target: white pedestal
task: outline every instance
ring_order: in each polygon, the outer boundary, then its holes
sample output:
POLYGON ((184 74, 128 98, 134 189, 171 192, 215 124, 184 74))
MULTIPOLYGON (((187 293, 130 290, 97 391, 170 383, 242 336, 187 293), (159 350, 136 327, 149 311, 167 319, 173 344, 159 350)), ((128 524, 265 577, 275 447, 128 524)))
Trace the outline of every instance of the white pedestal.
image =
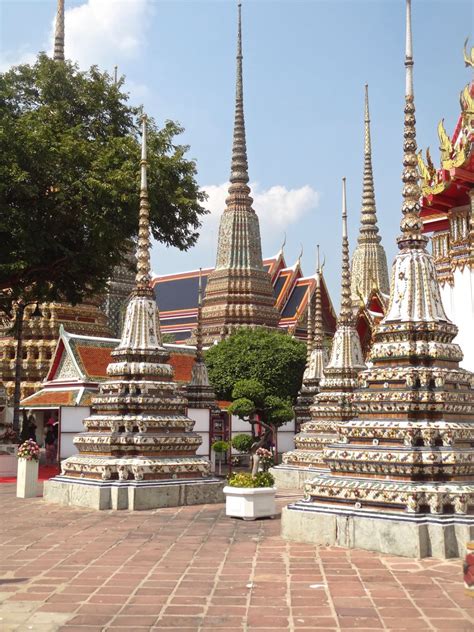
POLYGON ((26 459, 20 458, 18 459, 17 482, 17 497, 22 498, 31 498, 37 496, 38 488, 38 477, 39 463, 36 459, 30 461, 26 459))
POLYGON ((227 486, 223 489, 226 499, 226 516, 239 517, 245 520, 252 520, 263 517, 271 517, 276 514, 275 497, 276 487, 264 488, 240 488, 227 486))

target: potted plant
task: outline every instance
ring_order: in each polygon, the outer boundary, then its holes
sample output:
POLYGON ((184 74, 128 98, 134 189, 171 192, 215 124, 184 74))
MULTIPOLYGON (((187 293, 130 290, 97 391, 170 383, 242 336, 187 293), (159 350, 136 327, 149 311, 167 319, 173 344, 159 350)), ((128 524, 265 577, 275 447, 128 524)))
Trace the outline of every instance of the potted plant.
POLYGON ((223 489, 226 499, 226 515, 228 516, 241 518, 245 520, 253 520, 264 517, 272 517, 276 514, 274 478, 268 471, 261 471, 254 475, 249 472, 238 473, 234 473, 229 477, 227 486, 223 489))
POLYGON ((17 497, 22 498, 27 498, 36 497, 38 489, 38 474, 40 449, 37 443, 30 438, 19 446, 17 454, 18 460, 17 487, 17 497))
MULTIPOLYGON (((238 434, 233 437, 231 443, 232 448, 237 451, 241 455, 250 455, 253 446, 256 440, 249 434, 245 434, 241 433, 243 434, 238 434)), ((240 459, 239 455, 232 458, 232 465, 240 465, 240 459)))
POLYGON ((219 466, 219 474, 221 476, 223 455, 226 454, 229 449, 229 443, 223 440, 219 440, 214 442, 211 446, 216 455, 219 466))

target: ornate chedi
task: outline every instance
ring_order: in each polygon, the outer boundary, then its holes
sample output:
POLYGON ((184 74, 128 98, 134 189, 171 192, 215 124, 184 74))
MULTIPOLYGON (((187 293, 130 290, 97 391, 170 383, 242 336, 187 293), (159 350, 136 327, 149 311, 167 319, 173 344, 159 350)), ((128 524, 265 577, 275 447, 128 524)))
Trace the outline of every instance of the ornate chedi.
POLYGON ((226 208, 221 218, 219 230, 216 264, 216 268, 208 277, 202 313, 204 344, 209 344, 224 337, 240 326, 263 326, 271 328, 278 328, 279 314, 274 305, 275 300, 270 277, 263 265, 262 259, 260 233, 258 217, 252 207, 252 199, 250 195, 243 102, 242 59, 241 18, 241 5, 239 5, 236 96, 234 132, 229 193, 226 203, 226 208))
POLYGON ((321 473, 305 485, 305 499, 287 508, 283 520, 283 532, 287 537, 320 543, 362 548, 400 555, 447 557, 457 556, 474 533, 474 405, 473 374, 457 367, 463 353, 453 341, 458 329, 447 318, 442 305, 433 258, 426 251, 427 238, 423 236, 420 214, 412 72, 411 3, 407 0, 406 67, 403 191, 401 234, 398 240, 400 252, 395 259, 392 271, 390 300, 386 315, 376 331, 371 356, 373 367, 360 373, 361 387, 355 392, 354 401, 359 413, 359 418, 337 425, 337 441, 325 447, 324 459, 331 473, 321 473))
POLYGON ((366 84, 365 89, 364 144, 364 163, 363 184, 361 218, 357 245, 352 256, 351 269, 351 294, 353 306, 356 313, 356 327, 360 337, 363 352, 366 357, 371 347, 373 333, 377 324, 384 315, 388 298, 389 288, 386 254, 381 242, 377 220, 372 163, 368 87, 366 84))
MULTIPOLYGON (((48 372, 49 364, 57 342, 61 325, 71 333, 103 337, 110 337, 111 333, 105 316, 100 309, 100 299, 89 299, 88 301, 74 306, 64 303, 45 303, 38 306, 42 315, 39 319, 30 317, 36 306, 32 305, 26 307, 23 326, 22 373, 21 398, 25 398, 39 389, 48 372)), ((16 341, 10 332, 11 323, 6 323, 0 330, 0 368, 7 393, 8 402, 11 403, 13 398, 15 369, 16 341)), ((64 61, 64 0, 58 0, 54 44, 54 59, 59 63, 64 61)))
POLYGON ((377 221, 372 162, 368 90, 368 84, 365 88, 364 145, 364 163, 362 205, 359 234, 357 245, 352 256, 351 267, 351 294, 353 303, 359 304, 360 299, 366 305, 373 290, 377 289, 382 295, 389 295, 389 284, 386 255, 381 242, 377 221))
MULTIPOLYGON (((322 267, 319 258, 319 244, 318 247, 317 268, 315 278, 316 283, 313 296, 309 296, 307 312, 307 357, 302 386, 297 399, 296 405, 294 406, 296 426, 298 431, 303 424, 311 419, 310 407, 313 403, 314 397, 319 390, 319 384, 324 368, 327 363, 327 350, 324 343, 324 335, 322 309, 321 284, 322 278, 322 267), (313 315, 313 304, 314 306, 314 318, 313 315)), ((308 285, 308 295, 311 289, 308 285)))
POLYGON ((111 355, 112 359, 107 369, 108 379, 100 385, 99 394, 92 400, 93 414, 84 420, 85 431, 73 440, 80 454, 68 458, 62 464, 62 475, 51 480, 45 487, 45 498, 51 501, 89 506, 99 509, 138 509, 222 501, 221 483, 209 477, 210 463, 207 458, 195 456, 202 439, 193 429, 194 422, 185 416, 186 402, 173 379, 173 370, 168 362, 169 354, 162 344, 156 307, 150 274, 150 232, 147 184, 146 117, 143 117, 140 201, 136 283, 134 292, 128 304, 124 327, 120 343, 111 355))
POLYGON ((342 259, 341 304, 336 331, 332 343, 330 360, 324 369, 325 359, 321 331, 321 309, 317 311, 316 318, 319 322, 318 341, 319 351, 318 355, 319 373, 322 377, 319 382, 319 391, 314 397, 314 402, 310 409, 311 419, 303 424, 300 432, 295 438, 296 450, 286 453, 283 457, 283 466, 276 476, 277 486, 298 487, 307 480, 313 477, 316 471, 327 468, 323 460, 323 447, 336 438, 336 424, 355 418, 356 413, 352 401, 354 389, 356 388, 358 373, 365 368, 359 337, 355 325, 351 302, 351 288, 349 246, 347 231, 346 191, 344 177, 343 184, 342 225, 342 259))
POLYGON ((198 306, 197 325, 195 334, 196 344, 196 352, 195 361, 193 365, 191 381, 186 387, 185 392, 189 408, 202 408, 213 409, 217 407, 215 392, 209 381, 208 371, 204 360, 203 349, 202 322, 202 279, 200 274, 199 278, 198 297, 198 306))
MULTIPOLYGON (((442 120, 438 127, 438 132, 441 151, 441 163, 439 169, 435 168, 428 148, 426 152, 426 164, 420 151, 418 155, 419 170, 422 177, 422 208, 421 215, 426 233, 432 233, 431 242, 433 255, 441 291, 441 297, 448 316, 457 326, 459 331, 456 340, 463 350, 464 356, 461 366, 474 371, 474 346, 472 342, 472 332, 474 325, 474 80, 464 87, 460 95, 461 112, 453 133, 449 138, 442 120)), ((464 51, 465 64, 472 70, 474 63, 474 47, 469 55, 464 51)))

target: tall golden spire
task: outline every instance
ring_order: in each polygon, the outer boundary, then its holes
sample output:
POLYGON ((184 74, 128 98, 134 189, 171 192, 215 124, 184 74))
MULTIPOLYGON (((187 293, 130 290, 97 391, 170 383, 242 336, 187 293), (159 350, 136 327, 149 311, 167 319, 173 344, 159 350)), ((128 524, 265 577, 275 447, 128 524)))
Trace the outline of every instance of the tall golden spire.
POLYGON ((315 305, 314 320, 313 339, 312 350, 322 350, 324 347, 324 333, 323 322, 322 299, 321 285, 322 281, 322 273, 323 267, 320 262, 320 247, 318 243, 317 248, 317 263, 316 276, 315 297, 314 301, 315 305))
POLYGON ((230 180, 226 207, 220 219, 216 261, 216 267, 208 278, 202 312, 204 339, 205 344, 210 344, 227 336, 239 327, 246 326, 251 327, 262 326, 268 328, 277 329, 280 315, 275 307, 275 299, 270 276, 263 266, 260 230, 258 218, 252 206, 253 201, 250 195, 243 101, 242 34, 241 5, 239 3, 238 10, 237 54, 235 109, 230 180))
POLYGON ((346 179, 344 176, 342 179, 342 260, 341 283, 341 298, 340 311, 338 323, 347 325, 352 324, 353 319, 351 297, 351 283, 350 264, 349 245, 347 229, 347 213, 346 190, 346 179))
POLYGON ((147 117, 144 113, 141 118, 142 128, 140 171, 141 172, 138 235, 136 256, 137 260, 137 270, 135 280, 135 286, 128 304, 120 343, 116 350, 119 354, 128 350, 140 350, 152 353, 158 353, 167 358, 168 354, 162 345, 158 311, 156 307, 155 298, 151 284, 150 249, 151 251, 150 225, 147 177, 147 117))
POLYGON ((352 268, 351 291, 353 303, 358 303, 360 296, 366 302, 374 287, 384 294, 389 294, 389 284, 386 254, 381 243, 377 221, 372 161, 368 87, 366 83, 365 89, 364 142, 364 166, 361 216, 358 242, 354 251, 351 264, 352 268))
POLYGON ((138 235, 137 256, 136 290, 141 291, 146 290, 147 294, 150 289, 151 274, 150 259, 150 248, 151 250, 149 211, 150 207, 148 199, 147 170, 148 163, 147 158, 147 128, 146 124, 147 118, 145 114, 142 117, 142 139, 140 169, 141 173, 140 190, 139 225, 138 235))
MULTIPOLYGON (((242 38, 241 9, 240 2, 238 5, 238 25, 237 48, 237 54, 235 109, 234 130, 230 180, 231 184, 237 183, 246 184, 249 182, 246 143, 245 126, 243 97, 242 38)), ((229 193, 233 190, 231 185, 229 193)), ((247 192, 250 193, 250 188, 247 192)))
POLYGON ((64 0, 57 0, 57 10, 55 26, 54 48, 54 52, 53 59, 59 61, 64 61, 65 57, 64 52, 65 28, 64 27, 64 0))
POLYGON ((423 226, 420 217, 420 208, 419 201, 421 194, 419 183, 416 136, 416 126, 413 81, 413 57, 411 15, 411 0, 406 0, 406 28, 405 51, 406 85, 405 89, 403 165, 404 167, 402 177, 403 185, 403 199, 402 210, 403 216, 400 226, 402 233, 397 240, 400 250, 406 247, 417 248, 423 247, 428 241, 422 233, 423 226))
POLYGON ((355 327, 351 298, 351 278, 349 258, 349 245, 347 225, 346 179, 345 176, 342 180, 342 254, 341 277, 341 302, 336 331, 333 339, 329 363, 324 371, 324 377, 321 383, 321 389, 326 378, 333 381, 331 389, 338 379, 344 381, 346 375, 352 372, 355 385, 356 373, 365 367, 359 335, 355 327))
POLYGON ((307 356, 306 363, 308 367, 309 365, 310 359, 313 346, 314 333, 312 304, 313 302, 313 297, 311 294, 311 288, 308 283, 307 319, 307 356))

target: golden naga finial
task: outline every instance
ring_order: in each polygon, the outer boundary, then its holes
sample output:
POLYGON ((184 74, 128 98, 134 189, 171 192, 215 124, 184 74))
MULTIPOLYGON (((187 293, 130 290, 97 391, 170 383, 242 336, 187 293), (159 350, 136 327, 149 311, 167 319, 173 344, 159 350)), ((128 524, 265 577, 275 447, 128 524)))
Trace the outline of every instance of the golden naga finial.
POLYGON ((360 302, 360 306, 361 308, 365 308, 365 302, 361 289, 360 285, 358 284, 356 288, 356 292, 358 296, 360 302))
MULTIPOLYGON (((463 113, 474 114, 474 99, 471 95, 470 84, 467 84, 463 90, 460 95, 460 103, 463 113)), ((474 47, 473 50, 474 52, 474 47)))
POLYGON ((297 259, 297 265, 299 266, 301 264, 301 260, 303 255, 304 250, 302 242, 300 245, 301 246, 299 255, 297 259))
POLYGON ((474 47, 471 47, 470 54, 468 54, 467 48, 468 40, 469 42, 469 37, 467 37, 464 43, 464 58, 465 66, 468 67, 474 67, 474 47))
POLYGON ((438 125, 438 134, 440 142, 440 148, 442 161, 450 159, 453 149, 452 143, 444 127, 444 119, 442 119, 438 125))
POLYGON ((432 179, 435 175, 436 173, 436 168, 432 160, 429 146, 426 150, 426 158, 428 170, 432 179))
POLYGON ((428 168, 423 159, 422 152, 421 148, 420 150, 417 154, 418 168, 420 175, 423 180, 425 185, 427 185, 430 183, 431 179, 430 173, 428 168))

